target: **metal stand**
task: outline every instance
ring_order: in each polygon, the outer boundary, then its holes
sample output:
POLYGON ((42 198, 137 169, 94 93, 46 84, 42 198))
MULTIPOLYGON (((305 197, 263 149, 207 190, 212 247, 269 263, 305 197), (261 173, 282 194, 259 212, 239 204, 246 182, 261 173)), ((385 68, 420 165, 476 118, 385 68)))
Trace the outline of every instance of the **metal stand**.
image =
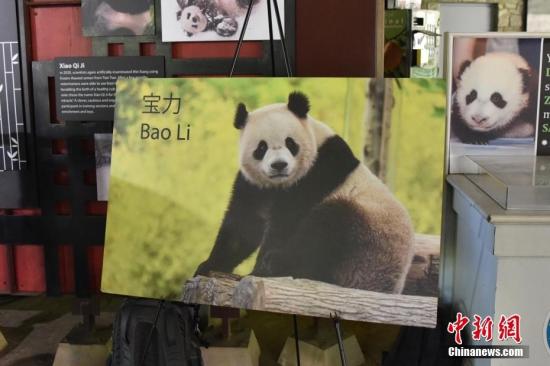
POLYGON ((331 316, 333 320, 336 333, 337 337, 340 355, 341 363, 342 366, 347 366, 347 362, 346 357, 345 350, 342 337, 340 320, 338 316, 339 315, 334 314, 336 315, 331 316))
MULTIPOLYGON (((247 28, 253 6, 254 0, 250 0, 242 30, 241 30, 238 43, 234 55, 229 75, 229 78, 233 76, 242 46, 244 40, 244 36, 247 28)), ((273 1, 278 29, 281 40, 286 72, 288 77, 293 77, 290 65, 282 24, 281 18, 278 6, 277 0, 273 0, 273 1)), ((276 76, 273 25, 271 0, 267 0, 268 16, 268 22, 270 43, 271 65, 272 76, 276 76)), ((293 314, 293 321, 297 366, 301 366, 298 329, 297 320, 297 316, 293 314)))
POLYGON ((299 339, 298 329, 297 320, 297 315, 294 314, 293 317, 294 334, 295 342, 296 356, 297 366, 300 366, 301 364, 300 356, 299 339))
MULTIPOLYGON (((273 1, 278 29, 281 40, 283 54, 286 72, 288 77, 292 77, 293 76, 289 61, 280 13, 277 0, 267 0, 268 14, 268 23, 270 39, 271 60, 272 72, 272 76, 276 76, 275 65, 274 44, 273 27, 272 12, 271 5, 273 1)), ((244 22, 239 36, 239 40, 234 54, 231 68, 229 73, 229 77, 233 76, 242 46, 252 10, 254 4, 254 0, 250 0, 244 22)))
POLYGON ((146 358, 150 345, 152 341, 153 334, 157 326, 159 317, 161 311, 164 306, 164 300, 160 300, 153 324, 148 335, 147 341, 146 341, 144 350, 138 366, 143 366, 145 363, 146 358))

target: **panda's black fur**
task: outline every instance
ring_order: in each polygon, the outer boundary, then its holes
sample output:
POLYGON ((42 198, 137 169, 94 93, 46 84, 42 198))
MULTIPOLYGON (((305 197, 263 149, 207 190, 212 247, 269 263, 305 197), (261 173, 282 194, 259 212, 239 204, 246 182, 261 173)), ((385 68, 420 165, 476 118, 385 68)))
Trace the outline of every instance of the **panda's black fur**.
MULTIPOLYGON (((359 203, 343 196, 332 197, 360 167, 360 163, 344 140, 337 135, 331 135, 318 146, 315 161, 304 176, 289 187, 260 187, 250 182, 240 170, 234 182, 230 202, 209 258, 198 267, 197 274, 207 275, 210 271, 230 272, 260 247, 252 275, 264 277, 285 277, 302 278, 326 282, 341 286, 389 293, 400 292, 410 263, 413 231, 405 210, 392 211, 394 206, 383 207, 383 216, 388 218, 393 226, 392 230, 397 230, 399 238, 392 242, 392 237, 379 222, 374 223, 359 203)), ((301 94, 290 94, 288 108, 299 118, 305 118, 309 109, 309 101, 301 94)), ((239 105, 233 123, 238 129, 246 128, 248 113, 244 105, 239 105)), ((381 205, 384 201, 377 201, 373 205, 381 205)))

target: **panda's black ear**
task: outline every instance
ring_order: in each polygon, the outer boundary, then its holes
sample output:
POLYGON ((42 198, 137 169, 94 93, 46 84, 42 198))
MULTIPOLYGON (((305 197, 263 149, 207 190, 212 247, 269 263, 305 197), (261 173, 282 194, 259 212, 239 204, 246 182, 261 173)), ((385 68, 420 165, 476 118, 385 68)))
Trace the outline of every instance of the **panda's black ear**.
POLYGON ((458 79, 461 79, 463 74, 466 70, 471 64, 471 62, 470 60, 466 60, 461 64, 458 75, 458 79))
POLYGON ((303 119, 307 118, 307 115, 310 109, 310 104, 308 98, 302 93, 298 92, 294 92, 289 95, 288 102, 288 109, 295 114, 298 118, 303 119))
POLYGON ((242 103, 240 103, 237 108, 236 115, 235 114, 234 124, 235 128, 240 129, 242 129, 246 124, 248 117, 248 112, 245 105, 242 103))
POLYGON ((530 91, 530 89, 532 82, 532 74, 530 70, 528 69, 519 68, 518 70, 521 76, 522 76, 523 88, 522 92, 525 94, 526 93, 530 91))

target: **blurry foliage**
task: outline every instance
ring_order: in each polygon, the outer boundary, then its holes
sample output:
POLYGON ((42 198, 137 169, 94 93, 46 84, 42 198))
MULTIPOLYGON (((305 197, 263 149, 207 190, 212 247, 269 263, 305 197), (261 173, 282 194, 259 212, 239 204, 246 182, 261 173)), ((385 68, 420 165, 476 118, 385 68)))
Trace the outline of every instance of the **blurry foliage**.
POLYGON ((434 234, 440 234, 444 162, 446 87, 445 81, 440 79, 400 79, 394 81, 394 93, 395 103, 392 113, 392 119, 387 183, 398 198, 409 210, 417 233, 434 234))

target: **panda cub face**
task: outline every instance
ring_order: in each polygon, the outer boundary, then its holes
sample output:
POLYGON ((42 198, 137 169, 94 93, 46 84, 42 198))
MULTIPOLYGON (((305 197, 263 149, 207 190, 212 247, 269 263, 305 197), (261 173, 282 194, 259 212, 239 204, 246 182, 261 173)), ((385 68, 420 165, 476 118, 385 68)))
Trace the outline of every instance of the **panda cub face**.
POLYGON ((301 179, 309 170, 313 164, 316 156, 316 141, 307 114, 309 107, 309 102, 304 95, 297 93, 290 94, 288 105, 282 104, 273 104, 249 113, 243 104, 239 105, 235 120, 235 127, 241 130, 240 147, 240 161, 241 171, 248 181, 261 188, 289 187, 301 179))
POLYGON ((489 53, 471 62, 467 61, 461 68, 456 95, 456 100, 458 104, 460 115, 470 129, 481 132, 487 132, 507 126, 529 105, 529 87, 530 69, 528 64, 520 55, 508 53, 489 53))
POLYGON ((206 28, 208 23, 207 19, 202 10, 197 6, 192 5, 184 8, 181 12, 180 18, 182 30, 187 33, 188 36, 191 36, 197 33, 203 32, 206 28))

